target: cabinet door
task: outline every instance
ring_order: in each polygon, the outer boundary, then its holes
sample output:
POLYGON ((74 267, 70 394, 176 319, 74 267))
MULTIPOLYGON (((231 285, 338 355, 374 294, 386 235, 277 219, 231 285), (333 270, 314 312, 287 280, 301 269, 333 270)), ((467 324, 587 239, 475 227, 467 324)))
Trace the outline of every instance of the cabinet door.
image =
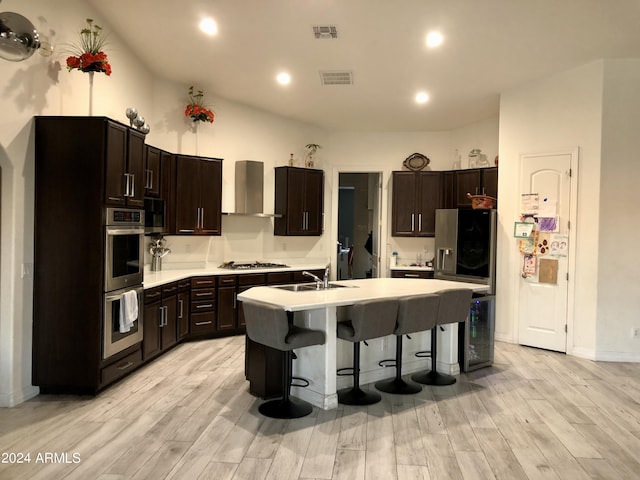
POLYGON ((200 160, 200 173, 199 177, 201 184, 200 193, 201 222, 199 232, 212 235, 221 235, 221 203, 222 181, 222 162, 219 160, 200 160))
POLYGON ((482 169, 482 192, 487 195, 497 198, 498 188, 498 169, 499 168, 495 167, 488 168, 482 169))
POLYGON ((145 173, 144 177, 145 183, 145 195, 148 197, 159 198, 161 189, 161 153, 159 149, 147 145, 146 150, 145 173))
POLYGON ((199 219, 199 207, 200 192, 199 169, 199 160, 193 157, 177 156, 176 161, 176 196, 175 215, 176 233, 195 233, 199 219))
POLYGON ((230 287, 219 287, 217 292, 218 312, 218 330, 227 330, 236 328, 236 289, 235 285, 230 287))
POLYGON ((323 228, 323 195, 324 191, 323 178, 324 176, 322 171, 318 170, 316 171, 307 171, 305 178, 305 186, 304 199, 306 216, 305 235, 321 235, 323 228))
POLYGON ((177 316, 178 312, 177 305, 177 295, 173 295, 164 299, 162 303, 165 310, 164 319, 165 323, 161 329, 161 349, 166 349, 176 344, 177 342, 177 316))
POLYGON ((460 170, 455 172, 456 182, 456 208, 465 207, 471 207, 471 200, 467 197, 467 193, 474 195, 481 193, 480 189, 481 183, 481 173, 480 169, 473 169, 469 170, 460 170))
POLYGON ((416 176, 414 172, 393 172, 392 177, 392 236, 414 236, 415 226, 416 180, 416 176))
POLYGON ((416 207, 417 215, 417 219, 416 232, 418 236, 431 237, 435 235, 435 212, 440 203, 440 176, 439 172, 420 172, 417 177, 418 182, 418 202, 416 207))
POLYGON ((286 190, 287 188, 287 207, 286 211, 287 235, 305 235, 306 213, 304 199, 305 192, 306 172, 301 169, 288 169, 286 190))
POLYGON ((456 208, 455 187, 455 172, 451 171, 447 171, 445 172, 441 172, 441 195, 440 206, 437 208, 449 209, 456 208))
POLYGON ((190 300, 189 292, 179 292, 177 295, 177 311, 176 315, 177 321, 177 335, 178 341, 185 337, 189 334, 190 300))
POLYGON ((125 189, 125 179, 127 155, 127 127, 117 124, 108 122, 106 134, 106 161, 105 184, 105 203, 109 205, 118 206, 122 206, 126 205, 125 189))
POLYGON ((144 208, 144 185, 145 177, 144 172, 145 168, 144 163, 145 135, 135 130, 128 130, 128 137, 127 164, 127 172, 129 176, 130 188, 129 195, 127 198, 127 205, 136 208, 144 208))
POLYGON ((144 334, 142 346, 143 346, 143 359, 147 359, 152 357, 160 352, 161 346, 160 322, 161 316, 161 301, 157 301, 147 304, 145 303, 143 316, 144 334))

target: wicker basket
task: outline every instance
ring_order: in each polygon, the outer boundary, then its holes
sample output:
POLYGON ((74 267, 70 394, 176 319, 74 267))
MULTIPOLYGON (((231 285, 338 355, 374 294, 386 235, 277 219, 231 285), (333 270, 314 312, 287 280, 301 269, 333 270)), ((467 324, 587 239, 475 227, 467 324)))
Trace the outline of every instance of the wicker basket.
POLYGON ((467 197, 471 200, 473 209, 493 209, 495 205, 496 198, 490 196, 484 195, 472 195, 469 193, 467 193, 467 197))

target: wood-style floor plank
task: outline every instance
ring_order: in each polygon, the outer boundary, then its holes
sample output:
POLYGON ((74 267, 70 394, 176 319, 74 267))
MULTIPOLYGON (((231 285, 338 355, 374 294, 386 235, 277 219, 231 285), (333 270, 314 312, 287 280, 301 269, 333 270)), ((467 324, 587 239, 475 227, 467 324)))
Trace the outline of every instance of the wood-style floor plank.
POLYGON ((59 454, 56 461, 21 464, 0 461, 0 480, 65 479, 131 480, 136 479, 173 480, 337 480, 458 480, 483 478, 513 480, 587 480, 595 478, 631 480, 640 479, 640 364, 597 362, 517 345, 497 343, 494 366, 460 375, 456 384, 445 387, 425 386, 419 394, 408 396, 382 394, 382 402, 367 407, 341 406, 328 412, 315 409, 309 417, 292 420, 265 419, 257 410, 261 400, 250 395, 244 375, 244 336, 184 343, 95 397, 41 395, 12 409, 0 409, 0 453, 22 452, 59 454), (64 462, 74 453, 80 454, 80 463, 64 462))

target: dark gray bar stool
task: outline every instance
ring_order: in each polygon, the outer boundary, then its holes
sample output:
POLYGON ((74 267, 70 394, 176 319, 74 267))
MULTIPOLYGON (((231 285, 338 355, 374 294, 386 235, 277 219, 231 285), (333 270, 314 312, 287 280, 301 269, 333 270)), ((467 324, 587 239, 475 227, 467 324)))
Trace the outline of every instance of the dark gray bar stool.
POLYGON ((399 308, 396 328, 393 333, 396 337, 396 351, 395 360, 390 359, 379 362, 379 366, 395 366, 396 372, 396 378, 380 381, 375 384, 376 389, 390 394, 414 394, 423 390, 419 384, 405 382, 402 378, 402 367, 403 335, 433 329, 437 322, 440 296, 436 294, 425 294, 412 296, 399 299, 399 308))
POLYGON ((290 389, 293 377, 292 372, 293 349, 325 343, 325 335, 323 331, 294 326, 289 320, 286 312, 281 308, 269 305, 247 302, 243 302, 247 336, 253 341, 285 352, 283 370, 283 398, 268 401, 260 405, 259 412, 268 417, 284 419, 300 418, 312 413, 312 405, 301 400, 293 400, 290 396, 290 389))
POLYGON ((396 325, 399 301, 391 298, 391 300, 369 300, 360 302, 352 306, 351 316, 349 320, 338 322, 337 327, 337 337, 353 343, 353 367, 338 369, 338 376, 347 370, 353 370, 354 387, 340 390, 337 393, 339 403, 351 405, 368 405, 380 402, 381 396, 376 392, 366 392, 361 389, 359 384, 360 354, 360 342, 375 338, 383 337, 392 334, 396 325))
MULTIPOLYGON (((461 322, 465 321, 469 313, 472 294, 472 289, 447 289, 435 293, 440 296, 440 301, 438 310, 437 325, 432 328, 431 335, 431 370, 425 373, 417 373, 411 376, 413 381, 427 385, 441 386, 454 384, 456 381, 455 377, 437 372, 437 331, 440 326, 444 324, 461 322)), ((418 352, 415 356, 419 356, 423 352, 418 352)))

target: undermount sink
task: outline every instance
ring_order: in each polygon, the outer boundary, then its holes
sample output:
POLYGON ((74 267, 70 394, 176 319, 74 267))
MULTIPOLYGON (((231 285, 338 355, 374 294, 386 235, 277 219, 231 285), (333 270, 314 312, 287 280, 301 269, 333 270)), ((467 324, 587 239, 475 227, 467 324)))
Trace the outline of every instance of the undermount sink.
POLYGON ((303 291, 315 291, 324 290, 338 288, 343 288, 348 286, 329 283, 326 287, 321 285, 319 286, 315 283, 302 283, 300 284, 282 285, 272 286, 272 288, 276 288, 294 292, 303 291))

